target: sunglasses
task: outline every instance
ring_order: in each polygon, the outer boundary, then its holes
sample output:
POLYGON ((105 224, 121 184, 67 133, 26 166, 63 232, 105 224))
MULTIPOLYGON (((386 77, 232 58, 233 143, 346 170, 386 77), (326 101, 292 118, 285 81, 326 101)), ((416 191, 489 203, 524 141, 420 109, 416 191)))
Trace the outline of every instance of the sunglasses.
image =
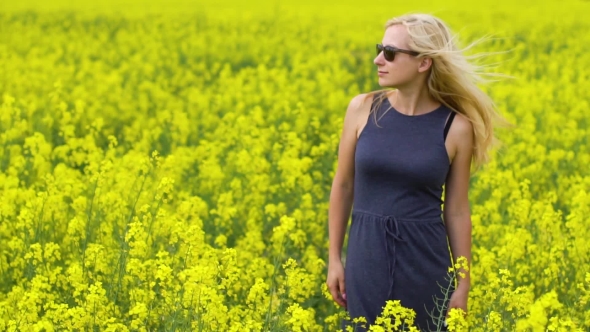
POLYGON ((394 61, 395 57, 396 52, 403 53, 404 53, 415 56, 419 55, 421 53, 414 51, 401 49, 391 46, 384 46, 381 44, 376 44, 376 52, 378 56, 382 51, 384 53, 384 57, 386 61, 390 62, 394 61))

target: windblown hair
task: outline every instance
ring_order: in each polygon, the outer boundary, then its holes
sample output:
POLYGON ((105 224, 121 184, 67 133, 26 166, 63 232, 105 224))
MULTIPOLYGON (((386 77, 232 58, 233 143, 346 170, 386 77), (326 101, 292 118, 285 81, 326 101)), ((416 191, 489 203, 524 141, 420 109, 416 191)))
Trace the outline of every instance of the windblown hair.
MULTIPOLYGON (((429 93, 432 97, 452 110, 465 116, 472 124, 474 131, 474 149, 472 160, 476 170, 489 161, 489 151, 492 147, 501 143, 494 135, 494 121, 501 125, 512 126, 497 111, 493 100, 477 86, 477 83, 486 82, 483 75, 498 76, 504 75, 483 72, 484 66, 479 66, 469 61, 471 57, 464 55, 464 51, 472 47, 476 42, 461 51, 453 40, 457 38, 442 20, 429 14, 419 13, 413 13, 390 19, 385 23, 385 29, 395 25, 402 25, 407 28, 410 49, 420 53, 419 57, 430 57, 432 61, 427 80, 427 86, 429 93)), ((367 94, 366 98, 375 97, 375 106, 370 112, 374 114, 386 97, 387 93, 378 93, 389 89, 381 89, 367 94)), ((486 54, 480 54, 472 57, 480 57, 486 54)))

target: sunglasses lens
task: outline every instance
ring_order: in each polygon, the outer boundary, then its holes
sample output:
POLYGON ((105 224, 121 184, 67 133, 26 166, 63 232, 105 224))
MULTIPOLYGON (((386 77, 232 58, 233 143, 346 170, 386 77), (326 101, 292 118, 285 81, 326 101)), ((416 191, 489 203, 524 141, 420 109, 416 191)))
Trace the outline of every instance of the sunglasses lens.
POLYGON ((386 49, 384 49, 384 58, 388 61, 390 62, 394 60, 395 56, 395 51, 386 49))
POLYGON ((394 60, 395 56, 395 51, 389 49, 384 47, 382 44, 377 44, 376 48, 376 52, 378 56, 383 50, 383 52, 385 60, 390 62, 394 60))

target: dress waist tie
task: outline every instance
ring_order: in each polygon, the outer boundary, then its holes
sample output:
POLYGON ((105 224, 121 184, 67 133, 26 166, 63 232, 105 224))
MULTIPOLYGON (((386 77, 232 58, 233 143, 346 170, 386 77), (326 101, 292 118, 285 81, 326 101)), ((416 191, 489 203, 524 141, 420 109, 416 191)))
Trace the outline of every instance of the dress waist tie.
POLYGON ((395 216, 387 216, 384 224, 385 238, 385 242, 386 250, 388 254, 391 259, 388 259, 388 263, 389 273, 391 281, 389 288, 388 295, 387 299, 391 299, 394 283, 393 272, 394 274, 396 259, 396 242, 406 242, 401 236, 399 231, 398 222, 395 216))

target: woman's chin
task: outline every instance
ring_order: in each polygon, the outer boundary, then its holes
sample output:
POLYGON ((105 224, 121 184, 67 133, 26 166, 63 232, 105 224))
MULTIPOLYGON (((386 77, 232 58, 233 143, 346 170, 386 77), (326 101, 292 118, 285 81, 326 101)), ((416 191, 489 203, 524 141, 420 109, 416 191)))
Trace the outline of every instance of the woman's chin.
POLYGON ((382 87, 391 87, 396 84, 390 80, 386 79, 380 77, 378 81, 378 84, 382 87))

